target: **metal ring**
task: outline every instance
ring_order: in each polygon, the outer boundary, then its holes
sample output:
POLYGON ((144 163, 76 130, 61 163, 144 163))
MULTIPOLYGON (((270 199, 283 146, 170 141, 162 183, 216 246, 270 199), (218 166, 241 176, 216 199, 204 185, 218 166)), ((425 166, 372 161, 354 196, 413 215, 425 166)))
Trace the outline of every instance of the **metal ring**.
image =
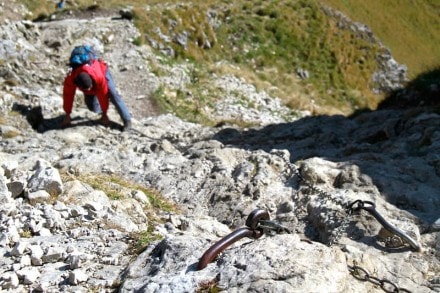
POLYGON ((258 226, 260 220, 270 220, 270 218, 269 214, 266 210, 260 209, 254 209, 249 215, 246 221, 245 225, 251 229, 254 230, 256 230, 258 226))

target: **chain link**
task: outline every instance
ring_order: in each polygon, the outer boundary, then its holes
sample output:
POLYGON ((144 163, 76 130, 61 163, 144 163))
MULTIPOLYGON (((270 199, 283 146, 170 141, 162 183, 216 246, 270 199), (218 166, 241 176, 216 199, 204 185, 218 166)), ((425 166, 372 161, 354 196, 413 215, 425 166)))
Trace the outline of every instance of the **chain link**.
POLYGON ((334 233, 330 235, 329 241, 328 245, 331 246, 335 244, 338 244, 339 241, 346 232, 351 220, 352 216, 352 212, 350 211, 351 210, 347 211, 347 216, 344 218, 339 226, 335 228, 334 233))
POLYGON ((263 229, 263 233, 267 234, 271 236, 278 234, 285 233, 290 234, 291 232, 288 228, 282 225, 277 221, 271 220, 260 220, 258 223, 257 229, 263 229))
POLYGON ((380 279, 376 277, 369 274, 367 270, 359 266, 353 265, 355 266, 348 266, 349 270, 353 276, 357 279, 361 281, 367 281, 371 283, 380 287, 383 291, 391 293, 395 293, 406 292, 410 293, 412 292, 408 290, 403 288, 398 287, 396 284, 386 279, 380 279))

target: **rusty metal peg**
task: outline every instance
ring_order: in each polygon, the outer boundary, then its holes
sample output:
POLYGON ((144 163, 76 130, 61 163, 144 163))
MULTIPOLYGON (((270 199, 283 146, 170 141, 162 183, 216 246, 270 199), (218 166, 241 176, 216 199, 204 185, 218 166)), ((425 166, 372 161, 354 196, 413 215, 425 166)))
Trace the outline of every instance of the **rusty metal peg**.
POLYGON ((249 214, 245 224, 248 227, 253 230, 256 230, 258 227, 260 221, 263 220, 270 220, 270 218, 269 214, 266 210, 260 209, 255 209, 249 214))
POLYGON ((261 237, 263 233, 262 229, 258 229, 259 221, 262 220, 269 220, 270 217, 267 211, 260 209, 256 209, 250 213, 246 221, 246 226, 235 230, 231 233, 221 239, 211 246, 202 256, 199 261, 197 266, 197 270, 202 270, 220 254, 224 250, 231 245, 237 241, 245 237, 257 239, 261 237))
POLYGON ((253 238, 256 239, 262 236, 263 233, 257 230, 253 230, 248 227, 243 227, 234 231, 221 239, 211 246, 202 256, 199 261, 197 266, 197 270, 201 270, 205 268, 208 264, 214 260, 217 256, 219 254, 228 247, 237 241, 245 237, 253 238))

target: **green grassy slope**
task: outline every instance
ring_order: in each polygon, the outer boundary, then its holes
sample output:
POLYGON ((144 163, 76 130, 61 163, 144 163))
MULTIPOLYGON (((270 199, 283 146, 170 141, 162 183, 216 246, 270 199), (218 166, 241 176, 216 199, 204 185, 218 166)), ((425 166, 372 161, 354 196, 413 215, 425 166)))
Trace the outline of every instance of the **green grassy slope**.
POLYGON ((368 25, 376 36, 383 42, 386 47, 390 48, 393 56, 399 63, 407 64, 409 71, 409 77, 412 78, 422 73, 432 69, 440 65, 440 1, 436 0, 395 0, 391 1, 375 0, 322 0, 320 1, 342 12, 351 18, 357 21, 368 25))
POLYGON ((378 48, 377 44, 372 44, 365 40, 356 38, 351 31, 338 29, 336 21, 327 17, 320 8, 318 1, 308 0, 289 1, 285 0, 256 1, 213 1, 209 2, 193 1, 188 5, 174 6, 157 5, 149 8, 148 14, 141 8, 136 11, 136 25, 144 30, 147 42, 153 40, 160 43, 160 35, 153 32, 159 28, 161 33, 168 35, 177 35, 183 32, 190 32, 187 47, 173 45, 177 59, 189 58, 197 63, 204 63, 206 68, 219 61, 227 61, 240 67, 242 71, 238 74, 262 89, 266 89, 269 84, 273 95, 278 96, 293 108, 304 108, 317 112, 348 113, 355 109, 369 107, 373 109, 380 98, 371 93, 371 74, 377 69, 375 58, 378 48), (299 70, 307 71, 310 76, 302 81, 297 75, 299 70), (222 24, 214 29, 209 22, 214 20, 222 24), (314 100, 319 109, 310 109, 310 100, 314 100), (205 17, 214 9, 215 18, 205 17), (209 50, 203 45, 210 43, 209 50), (174 23, 170 31, 170 22, 174 23))
MULTIPOLYGON (((133 0, 129 1, 108 0, 97 2, 103 8, 119 8, 131 5, 135 13, 135 23, 143 34, 138 43, 162 43, 173 48, 175 54, 173 62, 189 59, 196 64, 198 69, 193 87, 195 92, 206 86, 212 73, 233 73, 278 97, 293 108, 311 110, 316 113, 338 113, 349 114, 357 109, 364 108, 374 109, 384 97, 371 93, 371 74, 378 68, 375 59, 379 47, 355 36, 349 30, 340 30, 336 21, 326 16, 319 5, 323 4, 339 9, 352 19, 367 24, 391 52, 398 62, 408 65, 411 76, 415 76, 439 64, 440 50, 434 45, 439 43, 439 2, 435 0, 397 0, 389 1, 373 0, 369 1, 353 0, 245 0, 238 1, 224 0, 163 1, 155 0, 133 0), (176 43, 165 43, 157 32, 159 28, 162 34, 169 36, 187 34, 188 40, 186 48, 176 43), (300 79, 297 74, 300 70, 309 72, 309 78, 300 79), (311 105, 311 99, 317 107, 311 105), (218 66, 220 60, 224 65, 218 66)), ((54 6, 35 5, 36 0, 21 0, 34 10, 34 15, 54 12, 54 6)), ((78 0, 76 7, 65 7, 69 9, 79 9, 94 4, 89 0, 78 0)), ((202 102, 210 103, 209 94, 202 102)))

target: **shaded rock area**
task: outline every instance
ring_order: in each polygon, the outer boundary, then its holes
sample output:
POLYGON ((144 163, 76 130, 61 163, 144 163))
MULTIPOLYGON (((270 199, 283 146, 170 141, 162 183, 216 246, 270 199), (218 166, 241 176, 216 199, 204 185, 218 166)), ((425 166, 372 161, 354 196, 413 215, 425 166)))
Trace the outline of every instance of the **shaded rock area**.
POLYGON ((130 41, 139 34, 130 21, 108 17, 35 23, 25 21, 9 22, 2 25, 0 45, 0 240, 0 288, 7 292, 194 292, 220 289, 229 292, 377 292, 405 289, 414 292, 440 292, 440 194, 440 116, 433 107, 385 109, 360 113, 352 117, 336 116, 307 116, 286 120, 291 112, 276 99, 233 76, 216 77, 214 82, 219 88, 230 89, 212 114, 232 118, 239 116, 260 126, 244 129, 227 125, 208 127, 184 121, 171 114, 160 114, 150 100, 151 94, 161 86, 178 89, 185 89, 190 65, 168 65, 147 46, 136 47, 130 41), (65 62, 73 45, 84 42, 92 43, 109 63, 117 86, 134 116, 133 130, 121 133, 119 118, 112 105, 109 113, 113 126, 106 128, 95 123, 97 116, 87 110, 79 94, 76 99, 72 127, 61 130, 56 127, 62 116, 62 80, 66 71, 65 62), (245 225, 248 215, 257 208, 267 211, 271 221, 286 230, 263 228, 264 233, 259 239, 243 238, 226 249, 202 270, 197 270, 198 263, 204 252, 219 239, 245 225), (385 229, 378 219, 365 210, 347 211, 347 206, 357 200, 374 203, 376 212, 420 246, 420 251, 385 229), (84 182, 77 178, 92 177, 96 174, 121 177, 133 183, 132 188, 120 188, 117 198, 104 192, 99 185, 84 182), (178 207, 173 213, 153 209, 154 202, 138 188, 138 184, 154 189, 178 207), (138 255, 134 248, 136 235, 145 231, 161 238, 152 242, 138 255), (242 95, 251 98, 258 108, 236 107, 242 95), (163 75, 159 76, 151 69, 159 66, 163 75))

